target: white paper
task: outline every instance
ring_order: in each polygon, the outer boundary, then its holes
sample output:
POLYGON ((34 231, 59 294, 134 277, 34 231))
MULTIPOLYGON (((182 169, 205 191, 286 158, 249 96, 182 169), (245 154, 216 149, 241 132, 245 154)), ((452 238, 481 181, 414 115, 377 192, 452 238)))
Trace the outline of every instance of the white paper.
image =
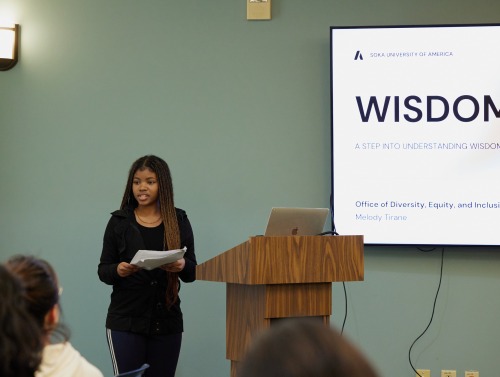
POLYGON ((183 249, 170 250, 166 251, 146 250, 138 250, 130 263, 139 267, 143 268, 147 270, 151 270, 160 266, 177 261, 183 257, 187 249, 185 246, 183 249))

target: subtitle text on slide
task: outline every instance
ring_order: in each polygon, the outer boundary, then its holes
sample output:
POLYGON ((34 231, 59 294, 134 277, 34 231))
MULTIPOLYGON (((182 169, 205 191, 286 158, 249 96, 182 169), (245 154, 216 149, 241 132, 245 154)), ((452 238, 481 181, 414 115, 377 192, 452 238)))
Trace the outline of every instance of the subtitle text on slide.
POLYGON ((355 202, 355 207, 359 210, 364 210, 356 213, 355 217, 357 221, 407 221, 415 211, 428 210, 438 211, 463 210, 496 210, 500 209, 500 201, 479 201, 461 202, 439 201, 406 201, 390 200, 378 201, 360 200, 355 202))

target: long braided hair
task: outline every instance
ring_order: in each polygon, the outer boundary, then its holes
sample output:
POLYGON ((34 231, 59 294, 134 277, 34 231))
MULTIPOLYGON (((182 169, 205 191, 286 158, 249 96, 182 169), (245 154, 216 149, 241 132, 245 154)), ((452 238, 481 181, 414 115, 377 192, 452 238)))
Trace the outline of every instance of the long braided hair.
MULTIPOLYGON (((148 169, 155 173, 157 177, 159 193, 158 199, 160 212, 164 227, 164 249, 179 249, 181 246, 180 233, 174 203, 174 197, 172 179, 168 164, 162 159, 153 155, 146 155, 136 160, 130 168, 125 190, 120 208, 124 209, 128 207, 136 208, 138 203, 133 194, 132 187, 134 175, 138 171, 148 169)), ((167 307, 171 307, 178 299, 178 273, 167 272, 167 283, 166 301, 167 307)))

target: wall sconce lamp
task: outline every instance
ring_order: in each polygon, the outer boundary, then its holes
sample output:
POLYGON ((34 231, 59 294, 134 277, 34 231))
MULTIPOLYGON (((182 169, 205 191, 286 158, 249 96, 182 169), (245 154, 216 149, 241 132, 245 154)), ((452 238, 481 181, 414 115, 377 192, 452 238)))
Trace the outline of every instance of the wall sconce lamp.
POLYGON ((19 26, 20 25, 16 24, 12 26, 0 26, 0 71, 4 71, 8 70, 12 68, 16 65, 18 60, 19 40, 19 26))

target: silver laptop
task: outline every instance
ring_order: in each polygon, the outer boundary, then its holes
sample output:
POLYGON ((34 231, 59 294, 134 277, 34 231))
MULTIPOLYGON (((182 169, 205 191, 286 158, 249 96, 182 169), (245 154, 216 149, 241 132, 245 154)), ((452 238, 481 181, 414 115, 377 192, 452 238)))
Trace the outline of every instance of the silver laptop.
POLYGON ((315 235, 322 233, 329 212, 329 208, 286 208, 274 207, 271 211, 265 233, 266 236, 315 235))

